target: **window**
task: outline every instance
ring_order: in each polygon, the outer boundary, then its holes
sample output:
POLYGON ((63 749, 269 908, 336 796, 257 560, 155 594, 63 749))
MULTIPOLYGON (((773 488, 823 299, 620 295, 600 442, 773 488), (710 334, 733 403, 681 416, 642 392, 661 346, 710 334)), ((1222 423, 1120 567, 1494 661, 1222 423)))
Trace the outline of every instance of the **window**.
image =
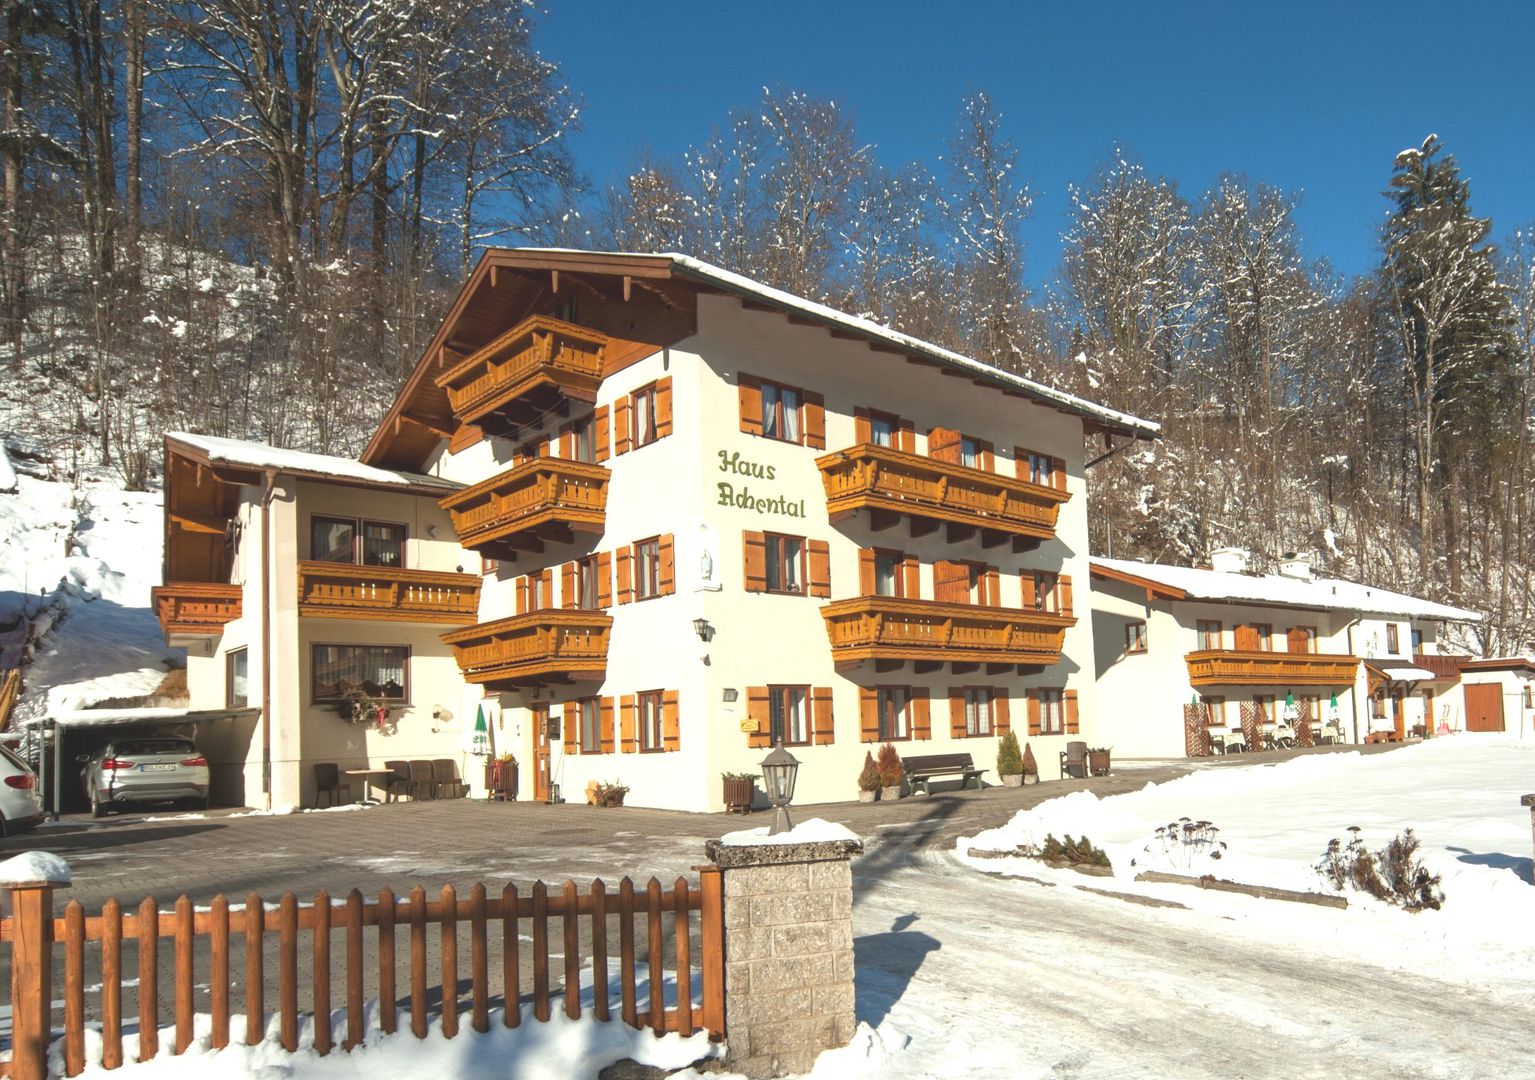
POLYGON ((527 611, 541 611, 552 607, 552 575, 541 572, 537 574, 530 574, 525 576, 527 595, 527 611))
POLYGON ((1386 715, 1385 701, 1386 695, 1384 688, 1383 688, 1371 696, 1370 714, 1373 719, 1384 719, 1386 715))
POLYGON ((1255 635, 1257 651, 1272 651, 1272 645, 1273 629, 1271 624, 1254 624, 1253 628, 1255 635))
POLYGON ((902 573, 904 557, 897 553, 885 551, 875 551, 875 592, 877 596, 896 597, 903 595, 902 573))
POLYGON ((870 440, 873 445, 890 448, 894 448, 896 443, 897 419, 887 414, 870 412, 869 416, 870 434, 870 440))
POLYGON ((1417 655, 1422 653, 1423 639, 1423 631, 1417 627, 1410 628, 1410 640, 1413 654, 1417 655))
MULTIPOLYGON (((1522 691, 1523 703, 1523 708, 1528 710, 1535 706, 1535 690, 1529 683, 1525 683, 1522 691)), ((1426 698, 1432 691, 1425 691, 1426 698)), ((1431 716, 1431 708, 1429 711, 1431 716)))
POLYGON ((1063 693, 1060 689, 1040 689, 1035 691, 1039 704, 1039 711, 1041 734, 1048 735, 1065 733, 1063 693))
POLYGON ((1055 612, 1059 611, 1059 598, 1058 594, 1059 574, 1047 572, 1035 572, 1034 577, 1035 609, 1040 611, 1055 612))
POLYGON ((656 419, 656 398, 657 386, 653 384, 631 394, 631 410, 633 429, 633 445, 637 448, 653 443, 659 438, 656 419))
POLYGON ((769 686, 770 741, 775 745, 780 742, 784 745, 809 745, 811 737, 807 708, 809 688, 800 686, 769 686))
POLYGON ((1048 455, 1041 454, 1031 451, 1027 451, 1022 463, 1026 472, 1022 468, 1020 472, 1032 483, 1048 487, 1053 485, 1054 473, 1054 458, 1048 455))
POLYGON ((965 726, 966 736, 988 736, 993 734, 992 699, 993 693, 990 688, 980 687, 968 687, 963 689, 965 726))
POLYGON ((664 748, 662 724, 663 691, 656 690, 636 695, 639 746, 641 751, 658 751, 664 748))
POLYGON ((488 558, 482 555, 480 558, 480 571, 482 575, 494 574, 499 573, 500 561, 493 558, 488 558))
POLYGON ((973 468, 982 468, 983 445, 981 441, 964 435, 961 439, 960 462, 963 466, 973 468))
POLYGON ((767 592, 802 594, 804 590, 804 578, 803 569, 805 546, 803 538, 771 534, 765 534, 766 556, 767 592))
POLYGON ((1219 650, 1223 647, 1222 638, 1222 625, 1219 621, 1199 620, 1197 624, 1197 639, 1198 649, 1202 651, 1211 650, 1219 650))
POLYGON ((1266 723, 1272 723, 1276 721, 1275 710, 1275 700, 1272 696, 1262 695, 1254 697, 1253 701, 1260 711, 1262 721, 1266 723))
POLYGON ((1386 649, 1388 654, 1396 655, 1399 651, 1399 646, 1398 625, 1393 622, 1386 624, 1386 649))
POLYGON ((635 581, 635 600, 642 600, 660 596, 660 568, 659 537, 634 543, 635 581))
POLYGON ((407 663, 411 652, 407 646, 377 645, 327 645, 317 644, 312 647, 311 700, 316 703, 339 701, 356 692, 366 693, 370 697, 399 702, 408 701, 407 663))
POLYGON ((1202 696, 1200 700, 1208 709, 1208 721, 1211 726, 1226 726, 1225 709, 1225 698, 1220 696, 1202 696))
POLYGON ((896 741, 909 739, 911 734, 909 719, 910 691, 905 687, 880 687, 877 691, 877 706, 879 722, 879 737, 881 741, 896 741))
POLYGON ((371 521, 313 516, 311 520, 310 559, 317 561, 391 567, 403 567, 406 529, 403 525, 371 521))
POLYGON ((599 606, 599 557, 595 555, 580 560, 578 567, 578 587, 577 606, 583 610, 597 610, 599 606))
POLYGON ((596 463, 595 440, 595 425, 593 415, 590 414, 573 422, 571 426, 572 446, 572 456, 574 460, 587 463, 596 463))
POLYGON ((1147 652, 1147 627, 1144 621, 1127 622, 1125 629, 1126 644, 1125 651, 1131 654, 1147 652))
POLYGON ((244 648, 229 651, 226 656, 226 706, 231 708, 247 706, 249 702, 248 687, 248 651, 244 648))
POLYGON ((594 697, 581 699, 578 703, 579 711, 579 740, 580 752, 584 754, 599 753, 601 749, 600 699, 594 697))
POLYGON ((799 390, 763 381, 761 388, 761 418, 763 434, 768 437, 798 443, 800 438, 802 394, 799 390))

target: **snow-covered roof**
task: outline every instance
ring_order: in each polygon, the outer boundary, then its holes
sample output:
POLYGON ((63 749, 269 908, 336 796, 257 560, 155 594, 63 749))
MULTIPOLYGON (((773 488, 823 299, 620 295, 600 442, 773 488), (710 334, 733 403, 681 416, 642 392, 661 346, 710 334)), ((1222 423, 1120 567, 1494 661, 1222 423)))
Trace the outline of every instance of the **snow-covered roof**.
POLYGON ((139 725, 193 723, 257 714, 261 710, 251 707, 236 707, 220 709, 193 710, 188 707, 161 707, 53 710, 46 715, 27 722, 28 727, 49 720, 61 727, 77 728, 94 727, 123 727, 139 725))
POLYGON ((382 486, 427 487, 456 490, 463 485, 442 478, 418 473, 384 469, 365 464, 355 459, 280 448, 264 443, 182 432, 168 432, 167 439, 202 453, 213 463, 333 479, 347 480, 382 486))
POLYGON ((1432 681, 1437 678, 1435 673, 1410 663, 1369 660, 1366 665, 1376 670, 1391 680, 1399 682, 1432 681))
POLYGON ((1481 616, 1475 612, 1355 582, 1318 577, 1308 580, 1277 574, 1238 573, 1097 557, 1090 560, 1093 568, 1154 583, 1183 594, 1185 599, 1221 602, 1245 602, 1320 610, 1332 610, 1462 622, 1481 622, 1481 616))
MULTIPOLYGON (((683 253, 667 252, 649 256, 670 260, 674 271, 729 292, 745 295, 777 307, 792 309, 826 323, 836 324, 862 336, 880 339, 904 351, 931 358, 947 365, 968 369, 995 382, 1009 384, 1035 398, 1080 415, 1092 417, 1145 438, 1155 437, 1160 431, 1160 424, 1072 395, 874 322, 775 288, 683 253)), ((563 248, 525 248, 517 250, 563 254, 643 257, 651 253, 595 252, 563 248)))

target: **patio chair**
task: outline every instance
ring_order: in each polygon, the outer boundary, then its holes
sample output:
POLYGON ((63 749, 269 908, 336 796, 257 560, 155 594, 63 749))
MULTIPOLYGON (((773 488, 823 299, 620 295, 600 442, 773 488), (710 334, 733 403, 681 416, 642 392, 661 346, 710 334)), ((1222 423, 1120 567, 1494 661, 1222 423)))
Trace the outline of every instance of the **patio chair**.
POLYGON ((339 767, 336 763, 317 763, 313 766, 317 792, 317 806, 321 796, 325 797, 327 806, 338 806, 344 795, 346 800, 350 802, 350 783, 341 779, 339 767))
POLYGON ((1089 774, 1087 746, 1086 741, 1072 741, 1067 743, 1067 749, 1060 753, 1060 769, 1062 780, 1068 777, 1086 779, 1089 774))
POLYGON ((413 759, 408 764, 412 800, 428 800, 436 798, 436 790, 432 762, 426 759, 413 759))
POLYGON ((393 770, 395 775, 389 779, 385 788, 385 801, 391 802, 404 795, 411 794, 411 779, 409 762, 402 760, 390 760, 384 762, 384 767, 393 770))
POLYGON ((434 759, 432 763, 434 784, 437 798, 465 798, 469 792, 469 785, 461 780, 457 774, 456 763, 451 759, 434 759))

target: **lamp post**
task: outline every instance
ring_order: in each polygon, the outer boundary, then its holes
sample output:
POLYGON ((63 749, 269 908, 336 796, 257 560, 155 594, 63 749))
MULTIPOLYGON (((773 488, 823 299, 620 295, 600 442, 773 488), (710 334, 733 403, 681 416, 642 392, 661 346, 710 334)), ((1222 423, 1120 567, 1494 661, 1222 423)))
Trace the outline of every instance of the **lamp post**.
POLYGON ((769 836, 792 830, 793 826, 787 808, 793 797, 799 763, 796 758, 785 750, 780 741, 761 763, 766 795, 775 812, 773 823, 769 830, 769 836))

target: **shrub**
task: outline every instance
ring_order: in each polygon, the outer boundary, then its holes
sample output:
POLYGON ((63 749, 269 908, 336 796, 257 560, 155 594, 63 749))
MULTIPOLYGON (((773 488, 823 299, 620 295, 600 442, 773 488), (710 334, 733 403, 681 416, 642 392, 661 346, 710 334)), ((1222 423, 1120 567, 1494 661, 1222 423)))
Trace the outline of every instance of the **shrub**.
POLYGON ((867 792, 878 790, 881 786, 881 774, 871 752, 866 752, 866 758, 857 781, 859 790, 867 792))
POLYGON ((1022 765, 1022 771, 1024 775, 1039 777, 1038 767, 1030 745, 1026 745, 1024 749, 1022 765))
POLYGON ((882 785, 886 787, 895 787, 901 784, 904 776, 904 772, 899 755, 892 744, 886 743, 881 747, 877 765, 882 785))
POLYGON ((754 781, 759 774, 751 772, 735 772, 727 771, 722 773, 723 779, 729 781, 754 781))
POLYGON ((1015 775, 1023 773, 1025 769, 1024 762, 1016 735, 1012 730, 1008 730, 1001 738, 998 749, 996 769, 999 775, 1015 775))
POLYGON ((630 788, 619 783, 606 783, 598 782, 595 791, 595 805, 602 807, 619 807, 623 805, 624 798, 630 788))
POLYGON ((1196 822, 1187 817, 1157 828, 1153 839, 1143 847, 1144 853, 1155 861, 1158 855, 1169 864, 1182 869, 1196 869, 1203 860, 1219 860, 1228 846, 1217 838, 1218 827, 1206 820, 1196 822))
POLYGON ((1087 865, 1108 867, 1112 864, 1105 852, 1095 847, 1085 835, 1074 841, 1068 833, 1063 840, 1058 840, 1051 834, 1047 834, 1044 844, 1038 851, 1038 855, 1047 861, 1055 861, 1064 862, 1070 865, 1087 865))
POLYGON ((1330 841, 1316 869, 1337 891, 1352 888, 1409 911, 1439 910, 1444 900, 1440 876, 1430 873, 1416 856, 1419 842, 1411 827, 1393 838, 1384 848, 1372 853, 1362 842, 1359 827, 1348 829, 1353 835, 1346 845, 1336 838, 1330 841))

